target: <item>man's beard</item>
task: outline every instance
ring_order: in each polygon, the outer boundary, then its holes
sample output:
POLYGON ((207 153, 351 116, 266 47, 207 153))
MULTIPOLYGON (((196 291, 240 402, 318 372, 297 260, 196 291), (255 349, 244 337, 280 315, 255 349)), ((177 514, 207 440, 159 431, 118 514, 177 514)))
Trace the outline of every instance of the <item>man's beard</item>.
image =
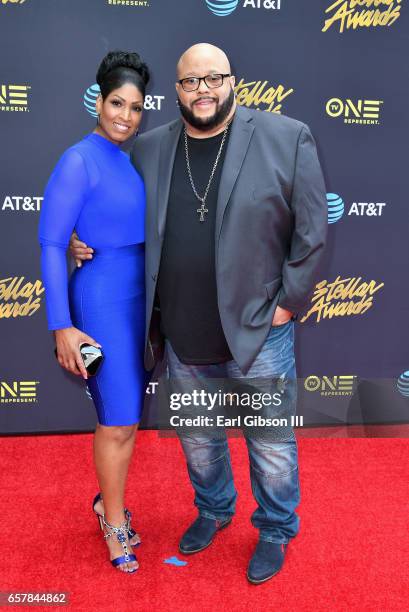
POLYGON ((189 107, 185 106, 178 96, 178 102, 181 114, 186 121, 193 127, 202 131, 209 131, 222 124, 228 116, 234 104, 234 92, 232 87, 229 94, 224 102, 220 105, 212 116, 203 118, 195 116, 189 107))

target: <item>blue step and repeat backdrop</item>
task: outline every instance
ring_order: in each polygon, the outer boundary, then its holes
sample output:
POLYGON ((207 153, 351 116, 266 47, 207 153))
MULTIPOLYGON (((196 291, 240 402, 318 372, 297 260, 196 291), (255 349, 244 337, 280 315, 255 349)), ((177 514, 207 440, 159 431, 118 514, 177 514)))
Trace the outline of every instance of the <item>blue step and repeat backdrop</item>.
MULTIPOLYGON (((1 176, 0 189, 0 433, 92 430, 95 423, 94 409, 81 380, 66 374, 54 360, 52 335, 46 331, 45 301, 40 272, 37 226, 44 188, 50 173, 62 151, 95 128, 96 69, 106 52, 115 48, 138 51, 150 65, 153 75, 145 101, 144 131, 177 117, 174 68, 181 53, 195 42, 209 42, 223 48, 232 60, 238 103, 261 112, 285 114, 308 123, 316 139, 327 186, 329 235, 327 251, 310 301, 296 327, 299 386, 299 412, 306 425, 409 422, 409 284, 407 278, 409 250, 408 68, 408 0, 0 0, 0 27, 2 47, 0 62, 1 176)), ((144 417, 145 427, 155 427, 155 402, 152 396, 144 417)), ((121 402, 121 380, 117 399, 121 402)))

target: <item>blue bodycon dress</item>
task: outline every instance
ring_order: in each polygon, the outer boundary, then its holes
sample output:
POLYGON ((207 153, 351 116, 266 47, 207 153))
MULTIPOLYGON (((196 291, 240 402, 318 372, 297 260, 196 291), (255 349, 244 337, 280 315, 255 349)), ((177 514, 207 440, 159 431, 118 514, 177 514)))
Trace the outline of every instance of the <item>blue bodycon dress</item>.
POLYGON ((143 364, 145 315, 144 260, 144 229, 145 193, 143 181, 132 165, 128 156, 117 146, 98 134, 92 133, 65 151, 54 169, 46 188, 40 219, 39 238, 42 249, 42 275, 45 288, 49 329, 54 330, 74 326, 88 334, 102 345, 104 360, 96 376, 88 378, 88 386, 96 407, 99 423, 112 426, 129 425, 139 422, 147 379, 143 364), (75 269, 69 281, 67 277, 66 250, 74 227, 81 239, 94 249, 93 259, 84 262, 81 268, 75 269))

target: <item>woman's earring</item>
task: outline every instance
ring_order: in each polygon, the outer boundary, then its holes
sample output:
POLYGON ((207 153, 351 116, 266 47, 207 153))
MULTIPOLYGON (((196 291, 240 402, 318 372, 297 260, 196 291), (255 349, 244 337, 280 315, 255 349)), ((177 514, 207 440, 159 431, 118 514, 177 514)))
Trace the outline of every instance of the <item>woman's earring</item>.
POLYGON ((138 129, 134 132, 134 136, 137 137, 138 135, 139 130, 138 129))
POLYGON ((97 125, 101 124, 100 123, 100 114, 97 114, 97 125))

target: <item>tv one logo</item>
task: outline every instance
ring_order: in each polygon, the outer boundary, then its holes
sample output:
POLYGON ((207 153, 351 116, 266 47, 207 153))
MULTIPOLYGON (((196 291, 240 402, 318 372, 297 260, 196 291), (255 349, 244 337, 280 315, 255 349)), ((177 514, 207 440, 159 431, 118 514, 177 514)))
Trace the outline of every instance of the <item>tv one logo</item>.
POLYGON ((383 100, 367 100, 359 99, 354 102, 349 98, 344 101, 339 98, 331 98, 326 105, 326 113, 332 118, 343 118, 345 124, 366 125, 379 125, 381 104, 383 104, 383 100))
MULTIPOLYGON (((100 88, 98 84, 92 84, 86 91, 83 98, 85 107, 89 114, 96 118, 97 114, 95 106, 97 98, 100 92, 100 88)), ((166 96, 158 95, 146 95, 144 102, 144 110, 162 110, 162 103, 166 96)))
POLYGON ((37 389, 38 381, 11 381, 13 382, 0 381, 0 403, 30 403, 37 402, 37 389))
MULTIPOLYGON (((205 0, 208 9, 216 16, 228 16, 236 10, 239 4, 239 0, 205 0)), ((242 8, 264 9, 273 10, 281 10, 281 0, 243 0, 245 1, 241 4, 242 8)))
POLYGON ((28 101, 28 93, 31 89, 31 86, 26 85, 8 84, 2 84, 0 87, 0 110, 4 111, 21 112, 29 112, 28 101))
POLYGON ((150 3, 146 0, 107 0, 107 4, 109 5, 116 6, 139 7, 149 7, 150 3))
POLYGON ((307 391, 312 392, 319 392, 323 396, 333 396, 352 395, 357 376, 353 375, 340 375, 331 377, 325 376, 320 377, 312 375, 305 379, 304 386, 307 391))
MULTIPOLYGON (((348 216, 354 216, 379 217, 381 216, 387 203, 383 202, 353 202, 348 211, 348 216)), ((335 193, 326 193, 327 200, 328 212, 328 223, 331 224, 338 222, 343 217, 345 210, 345 204, 341 196, 335 193)))

